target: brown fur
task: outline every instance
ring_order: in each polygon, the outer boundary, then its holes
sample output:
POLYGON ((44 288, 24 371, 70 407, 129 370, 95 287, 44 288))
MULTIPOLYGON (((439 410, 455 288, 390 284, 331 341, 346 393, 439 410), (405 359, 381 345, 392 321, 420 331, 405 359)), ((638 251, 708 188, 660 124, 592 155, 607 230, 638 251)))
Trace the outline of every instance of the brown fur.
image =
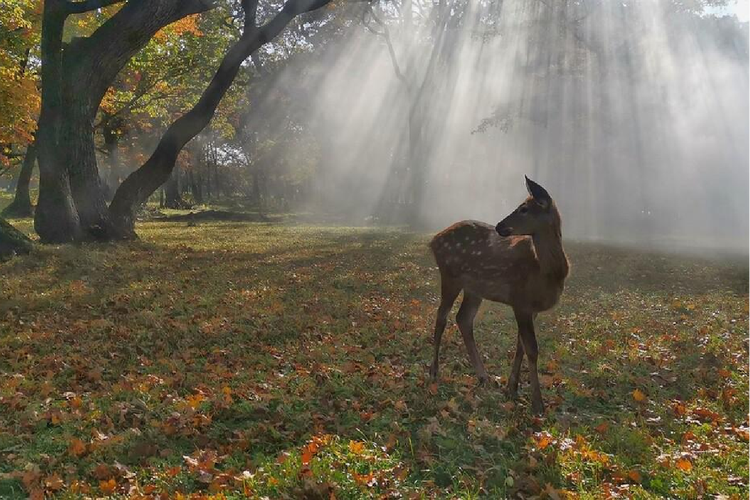
POLYGON ((434 378, 438 372, 440 338, 444 330, 448 313, 461 290, 465 293, 457 319, 472 364, 482 383, 488 378, 473 338, 473 319, 483 299, 504 303, 513 307, 519 329, 517 351, 507 389, 512 395, 516 393, 521 362, 525 353, 529 362, 533 394, 532 401, 535 412, 544 411, 536 371, 537 349, 533 320, 537 313, 551 309, 558 301, 563 291, 565 279, 569 272, 569 264, 562 245, 561 234, 561 217, 553 201, 543 188, 527 180, 528 190, 539 188, 529 197, 496 227, 482 222, 469 220, 456 223, 436 235, 430 243, 441 276, 441 300, 435 327, 435 354, 431 371, 434 378), (500 230, 509 234, 501 237, 500 230))

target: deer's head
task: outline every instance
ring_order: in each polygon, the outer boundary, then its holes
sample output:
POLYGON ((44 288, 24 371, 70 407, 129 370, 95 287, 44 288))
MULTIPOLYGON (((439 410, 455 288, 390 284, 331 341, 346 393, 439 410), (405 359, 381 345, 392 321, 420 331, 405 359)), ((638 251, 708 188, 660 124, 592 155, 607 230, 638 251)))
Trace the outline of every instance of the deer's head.
POLYGON ((561 218, 553 200, 545 189, 525 176, 526 186, 530 196, 496 226, 496 231, 503 237, 514 235, 531 235, 551 231, 559 237, 561 233, 561 218))

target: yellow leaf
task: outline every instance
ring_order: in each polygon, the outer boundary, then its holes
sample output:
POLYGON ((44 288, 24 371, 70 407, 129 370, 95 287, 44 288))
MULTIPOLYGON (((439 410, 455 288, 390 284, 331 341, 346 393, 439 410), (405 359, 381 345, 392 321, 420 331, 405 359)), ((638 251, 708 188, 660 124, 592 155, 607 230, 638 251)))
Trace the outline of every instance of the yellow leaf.
POLYGON ((194 395, 190 396, 187 397, 187 401, 190 407, 194 409, 197 409, 201 402, 205 400, 205 397, 201 394, 199 393, 194 395))
POLYGON ((633 399, 637 402, 642 403, 646 401, 647 397, 645 393, 638 389, 635 389, 632 394, 633 399))
POLYGON ((365 448, 364 443, 357 441, 350 441, 349 445, 349 449, 351 452, 355 454, 359 454, 363 453, 364 449, 365 448))

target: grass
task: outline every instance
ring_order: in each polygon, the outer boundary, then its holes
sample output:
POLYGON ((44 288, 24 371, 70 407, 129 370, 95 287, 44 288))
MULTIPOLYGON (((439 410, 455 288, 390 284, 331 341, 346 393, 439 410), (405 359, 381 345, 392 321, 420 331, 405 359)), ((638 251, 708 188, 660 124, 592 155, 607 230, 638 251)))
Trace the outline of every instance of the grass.
MULTIPOLYGON (((427 376, 438 288, 437 273, 426 247, 427 236, 385 229, 237 222, 146 222, 138 226, 142 241, 119 245, 46 246, 0 265, 0 498, 57 497, 284 498, 492 498, 516 496, 591 498, 620 495, 638 498, 723 496, 748 497, 748 265, 646 253, 570 243, 566 245, 574 268, 560 306, 538 318, 541 376, 548 412, 542 419, 531 416, 526 371, 522 373, 521 401, 509 402, 497 387, 478 387, 454 323, 445 333, 440 382, 432 385, 427 376)), ((485 303, 479 314, 476 337, 489 372, 504 384, 515 347, 513 315, 506 306, 485 303)), ((12 221, 29 232, 29 221, 12 221)))

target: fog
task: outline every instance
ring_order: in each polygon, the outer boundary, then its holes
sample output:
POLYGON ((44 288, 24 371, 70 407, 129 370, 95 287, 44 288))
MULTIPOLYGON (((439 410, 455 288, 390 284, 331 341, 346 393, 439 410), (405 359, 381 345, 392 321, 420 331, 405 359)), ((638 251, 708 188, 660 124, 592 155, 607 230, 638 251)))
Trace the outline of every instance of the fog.
MULTIPOLYGON (((354 6, 344 35, 293 59, 274 77, 276 89, 289 96, 297 121, 313 133, 318 145, 311 209, 347 214, 350 222, 394 222, 402 206, 414 211, 425 227, 437 228, 464 218, 498 222, 525 197, 524 173, 547 188, 561 209, 565 238, 669 247, 720 248, 747 253, 748 235, 748 76, 747 23, 713 12, 690 10, 679 2, 653 1, 620 2, 600 1, 507 0, 499 2, 375 4, 370 12, 366 6, 354 6)), ((280 111, 266 102, 265 114, 280 111)), ((263 57, 274 56, 272 47, 263 57)))

